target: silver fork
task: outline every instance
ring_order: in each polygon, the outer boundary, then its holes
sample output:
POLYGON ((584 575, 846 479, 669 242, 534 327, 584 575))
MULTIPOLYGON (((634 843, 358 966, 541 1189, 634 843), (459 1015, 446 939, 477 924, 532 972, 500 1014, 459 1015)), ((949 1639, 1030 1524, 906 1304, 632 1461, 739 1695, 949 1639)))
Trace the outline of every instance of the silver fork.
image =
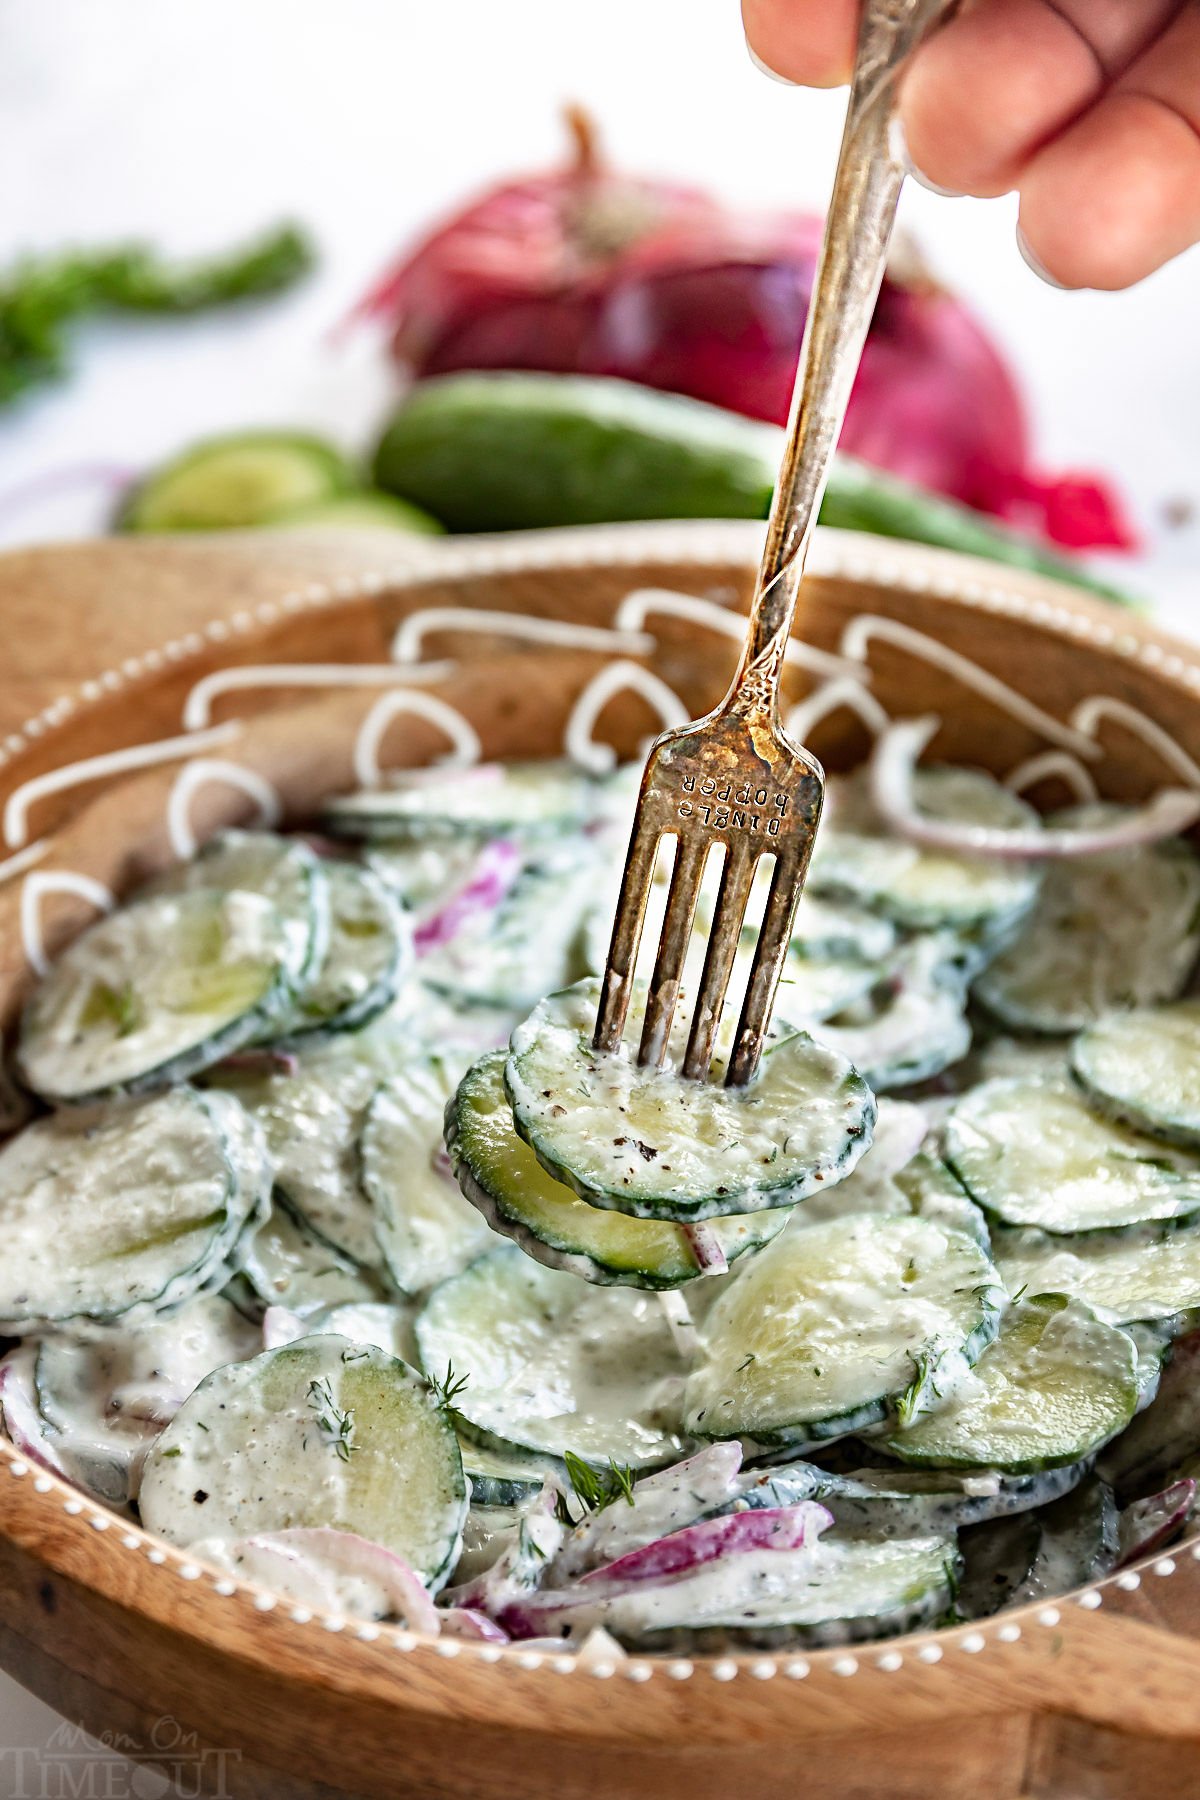
POLYGON ((702 1080, 708 1072, 757 864, 765 854, 775 859, 770 887, 726 1073, 727 1085, 744 1085, 757 1069, 823 804, 824 778, 817 760, 787 738, 779 718, 779 682, 804 564, 878 291, 904 172, 903 153, 893 129, 894 96, 901 65, 948 0, 865 0, 843 139, 804 337, 787 438, 742 655, 729 692, 716 710, 694 724, 664 732, 653 744, 644 771, 601 992, 593 1045, 601 1052, 614 1052, 625 1028, 643 922, 661 841, 676 838, 675 856, 662 931, 648 993, 637 1061, 659 1068, 666 1054, 705 864, 715 845, 724 849, 721 879, 681 1073, 702 1080))

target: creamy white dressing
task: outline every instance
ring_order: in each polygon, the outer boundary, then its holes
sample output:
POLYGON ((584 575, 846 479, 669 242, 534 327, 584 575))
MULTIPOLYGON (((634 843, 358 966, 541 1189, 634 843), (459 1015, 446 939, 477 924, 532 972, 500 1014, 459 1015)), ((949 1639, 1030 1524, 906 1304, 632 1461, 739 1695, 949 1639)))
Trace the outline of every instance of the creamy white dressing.
POLYGON ((679 1408, 686 1368, 656 1296, 628 1289, 596 1287, 532 1262, 515 1248, 504 1248, 474 1264, 464 1274, 440 1286, 417 1322, 423 1365, 441 1377, 450 1366, 468 1382, 455 1404, 472 1427, 514 1446, 559 1455, 568 1450, 603 1465, 609 1458, 639 1468, 673 1460, 683 1447, 679 1408))
POLYGON ((0 1229, 5 1247, 0 1263, 0 1320, 17 1330, 79 1314, 110 1320, 134 1307, 183 1298, 201 1286, 231 1248, 234 1237, 260 1198, 258 1186, 242 1185, 243 1170, 236 1166, 217 1109, 189 1090, 184 1089, 101 1113, 62 1113, 37 1122, 0 1150, 0 1229))
POLYGON ((995 1329, 997 1274, 976 1241, 923 1220, 854 1216, 781 1236, 734 1276, 705 1323, 703 1358, 689 1377, 685 1414, 689 1428, 705 1435, 803 1439, 806 1429, 837 1421, 841 1431, 880 1421, 905 1392, 932 1374, 938 1386, 957 1377, 961 1357, 972 1362, 995 1329))
POLYGON ((727 1089, 716 1079, 688 1083, 672 1071, 641 1067, 626 1044, 611 1056, 594 1052, 590 1043, 600 984, 591 979, 549 998, 514 1032, 505 1077, 517 1127, 551 1171, 600 1205, 647 1216, 698 1218, 749 1211, 796 1199, 852 1168, 869 1143, 875 1104, 845 1058, 801 1034, 786 1036, 767 1050, 756 1076, 745 1089, 727 1089))
POLYGON ((954 1108, 945 1127, 945 1155, 974 1198, 1008 1224, 1037 1226, 1052 1232, 1076 1232, 1200 1214, 1200 1167, 1195 1160, 1090 1111, 1077 1087, 1067 1080, 1032 1077, 987 1082, 967 1093, 954 1108))
POLYGON ((148 899, 109 917, 74 940, 38 989, 22 1023, 18 1061, 27 1083, 38 1092, 53 1099, 76 1100, 110 1092, 174 1065, 186 1067, 190 1053, 211 1061, 214 1041, 231 1050, 254 1035, 267 1011, 285 995, 285 944, 280 917, 270 902, 255 894, 201 889, 148 899))
MULTIPOLYGON (((1112 854, 1050 863, 1033 914, 1018 940, 998 957, 980 979, 977 990, 997 1017, 1017 1030, 1065 1034, 1084 1028, 1116 1007, 1139 1006, 1174 997, 1183 986, 1200 946, 1200 859, 1178 839, 1112 854)), ((1122 809, 1097 803, 1054 816, 1051 825, 1085 828, 1119 819, 1122 809)))
POLYGON ((418 1294, 456 1273, 495 1243, 495 1235, 453 1179, 442 1136, 445 1108, 464 1069, 458 1059, 414 1058, 399 1075, 376 1092, 364 1119, 359 1142, 360 1182, 373 1206, 375 1231, 389 1274, 403 1293, 418 1294))
POLYGON ((147 1458, 139 1500, 148 1527, 175 1544, 191 1545, 204 1538, 235 1540, 297 1527, 327 1527, 364 1537, 401 1556, 429 1588, 439 1586, 456 1556, 467 1507, 459 1449, 448 1420, 410 1370, 374 1348, 329 1335, 309 1338, 214 1373, 186 1400, 147 1458))
MULTIPOLYGON (((384 1004, 405 954, 381 880, 430 926, 501 833, 524 871, 499 900, 434 942, 379 1019, 284 1061, 221 1069, 208 1102, 230 1175, 223 1223, 205 1240, 186 1223, 203 1201, 202 1160, 163 1133, 170 1204, 142 1195, 143 1171, 114 1161, 121 1204, 92 1193, 87 1234, 54 1239, 63 1267, 38 1266, 55 1304, 97 1281, 111 1306, 109 1233, 122 1276, 147 1269, 120 1249, 125 1228, 175 1234, 160 1257, 165 1284, 112 1326, 48 1338, 41 1401, 46 1448, 97 1496, 125 1505, 149 1451, 143 1518, 150 1528, 312 1610, 475 1633, 481 1613, 611 1662, 631 1647, 841 1642, 937 1621, 947 1610, 956 1525, 1025 1516, 1043 1547, 1025 1563, 1031 1595, 1102 1573, 1112 1562, 1106 1516, 1048 1504, 1077 1484, 1093 1450, 1140 1403, 1148 1410, 1102 1457, 1186 1456, 1193 1419, 1153 1404, 1159 1337, 1138 1342, 1070 1306, 1021 1337, 1027 1301, 989 1350, 998 1302, 982 1216, 937 1158, 938 1099, 884 1103, 866 1155, 868 1096, 857 1086, 843 1117, 829 1097, 848 1056, 876 1087, 910 1085, 963 1056, 967 986, 1036 896, 1039 870, 920 851, 881 832, 860 780, 837 784, 797 924, 779 1010, 818 1024, 803 1079, 792 1079, 782 1027, 731 1133, 723 1090, 635 1072, 629 1056, 589 1058, 595 993, 549 1002, 556 1067, 524 1096, 545 1163, 609 1183, 589 1206, 549 1173, 508 1121, 510 1205, 450 1186, 438 1128, 455 1080, 428 1057, 448 1053, 454 1072, 508 1036, 527 1000, 579 972, 577 923, 591 906, 583 950, 599 972, 634 791, 628 770, 598 785, 564 769, 434 770, 393 790, 330 807, 350 835, 372 839, 371 876, 268 832, 227 834, 146 901, 78 939, 46 986, 65 986, 38 1041, 46 1087, 176 1078, 231 1049, 384 1004), (604 1564, 725 1513, 804 1505, 818 1492, 836 1521, 803 1551, 754 1548, 611 1592, 604 1564), (688 1458, 687 1425, 782 1446, 903 1421, 904 1450, 963 1462, 962 1471, 872 1468, 834 1477, 805 1462, 735 1475, 743 1447, 720 1440, 688 1458), (698 1193, 740 1209, 691 1226, 623 1213, 613 1176, 628 1176, 632 1212, 698 1193), (202 1297, 236 1267, 270 1308, 262 1332, 219 1299, 202 1297), (608 1508, 589 1514, 559 1461, 569 1450, 619 1488, 608 1508), (474 1506, 458 1553, 467 1500, 454 1428, 523 1451, 467 1449, 483 1497, 520 1503, 474 1506), (754 1249, 782 1221, 767 1169, 812 1185, 772 1250, 754 1249), (727 1253, 752 1252, 731 1274, 703 1274, 698 1233, 727 1253), (691 1285, 659 1294, 604 1284, 645 1272, 691 1285), (491 1219, 551 1268, 508 1248, 464 1268, 493 1239, 491 1219), (423 1364, 452 1397, 441 1405, 393 1357, 423 1364), (455 1616, 429 1599, 453 1568, 455 1616), (290 1205, 259 1217, 271 1179, 290 1205), (410 1306, 384 1297, 393 1283, 427 1296, 410 1306), (406 843, 377 843, 398 822, 406 843)), ((1102 1293, 1110 1317, 1161 1318, 1200 1303, 1200 1230, 1164 1236, 996 1234, 1009 1286, 1102 1293)), ((1030 1157, 1077 1163, 1033 1197, 1076 1229, 1090 1204, 1124 1225, 1174 1181, 1200 1183, 1190 1159, 1157 1145, 1130 1173, 1097 1165, 1133 1135, 1093 1120, 1069 1143, 1033 1109, 1004 1132, 1000 1156, 1016 1208, 1031 1206, 1030 1157)), ((1112 939, 1098 962, 1087 1005, 1100 1007, 1119 961, 1173 993, 1191 956, 1200 862, 1172 845, 1094 881, 1082 939, 1104 937, 1114 897, 1136 889, 1141 940, 1112 939)), ((1090 1068, 1097 1108, 1143 1110, 1154 1130, 1188 1130, 1196 1017, 1191 1004, 1100 1026, 1090 1068)), ((978 772, 927 770, 917 776, 918 803, 933 815, 1010 827, 1029 824, 1028 811, 978 772)), ((1055 894, 1018 941, 1050 1016, 1078 1003, 1079 960, 1055 894)), ((991 1045, 944 1077, 950 1087, 1012 1072, 1084 1112, 1064 1076, 1064 1049, 991 1045)), ((47 1218, 79 1206, 70 1177, 39 1200, 4 1241, 40 1256, 47 1218)), ((762 882, 750 905, 734 992, 753 948, 762 882)), ((657 882, 642 948, 652 955, 667 887, 657 882)), ((711 923, 712 878, 698 907, 697 951, 711 923)))

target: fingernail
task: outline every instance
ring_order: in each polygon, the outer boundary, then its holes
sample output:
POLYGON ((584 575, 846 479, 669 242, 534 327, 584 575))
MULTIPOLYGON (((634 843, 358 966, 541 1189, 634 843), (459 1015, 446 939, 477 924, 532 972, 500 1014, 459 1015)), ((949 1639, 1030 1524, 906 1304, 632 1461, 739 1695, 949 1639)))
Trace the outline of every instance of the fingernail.
POLYGON ((1066 291, 1066 285, 1058 280, 1045 268, 1032 249, 1019 223, 1015 230, 1016 242, 1021 257, 1030 270, 1046 285, 1057 290, 1066 291))
POLYGON ((927 191, 941 198, 962 198, 961 191, 940 186, 934 182, 921 171, 906 152, 907 174, 913 181, 927 191))
POLYGON ((752 63, 759 72, 781 85, 792 86, 798 85, 789 78, 771 67, 757 54, 747 37, 746 42, 747 52, 752 63))

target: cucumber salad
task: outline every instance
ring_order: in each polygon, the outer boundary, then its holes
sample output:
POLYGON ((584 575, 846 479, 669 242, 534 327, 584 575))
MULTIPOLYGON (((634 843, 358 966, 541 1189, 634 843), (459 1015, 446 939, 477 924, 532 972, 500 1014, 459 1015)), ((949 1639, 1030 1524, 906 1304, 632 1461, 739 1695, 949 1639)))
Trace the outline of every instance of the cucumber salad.
MULTIPOLYGON (((1185 839, 1140 826, 1138 809, 1094 804, 1043 818, 982 771, 911 767, 902 816, 888 812, 878 763, 833 780, 760 1070, 744 1089, 721 1085, 732 1007, 707 1082, 594 1051, 591 1036, 636 784, 630 769, 600 779, 554 762, 426 771, 328 801, 312 835, 228 830, 75 939, 29 996, 13 1055, 25 1113, 0 1148, 0 1407, 17 1451, 198 1558, 313 1611, 486 1640, 615 1653, 837 1644, 973 1618, 1095 1579, 1183 1532, 1200 1471, 1200 999, 1189 987, 1200 946, 1200 858, 1185 839)), ((672 1044, 680 1043, 717 887, 705 879, 672 1044)), ((668 851, 649 904, 639 972, 652 960, 667 892, 668 851)), ((763 897, 756 884, 741 939, 748 967, 763 897)))

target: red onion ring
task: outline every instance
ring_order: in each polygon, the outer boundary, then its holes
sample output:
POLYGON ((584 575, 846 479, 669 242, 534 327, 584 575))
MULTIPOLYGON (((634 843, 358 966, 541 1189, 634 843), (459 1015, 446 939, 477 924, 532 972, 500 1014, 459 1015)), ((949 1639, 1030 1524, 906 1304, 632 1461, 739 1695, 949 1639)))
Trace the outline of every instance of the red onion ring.
POLYGON ((682 1226, 699 1269, 706 1274, 725 1273, 728 1269, 728 1260, 724 1249, 714 1230, 708 1225, 702 1223, 682 1226))

